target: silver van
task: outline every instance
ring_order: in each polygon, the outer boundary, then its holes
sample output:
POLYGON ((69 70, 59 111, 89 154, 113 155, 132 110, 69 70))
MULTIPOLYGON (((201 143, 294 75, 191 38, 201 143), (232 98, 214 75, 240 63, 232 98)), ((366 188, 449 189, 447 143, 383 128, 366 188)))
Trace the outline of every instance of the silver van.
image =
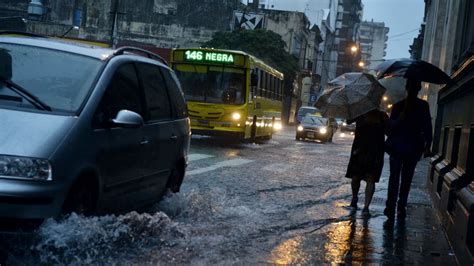
POLYGON ((158 201, 167 188, 178 193, 185 173, 190 140, 190 124, 187 114, 186 104, 178 81, 173 71, 154 54, 136 48, 126 47, 115 50, 94 47, 89 45, 38 37, 0 35, 0 217, 36 219, 59 216, 64 213, 76 212, 84 214, 96 214, 128 211, 158 201))

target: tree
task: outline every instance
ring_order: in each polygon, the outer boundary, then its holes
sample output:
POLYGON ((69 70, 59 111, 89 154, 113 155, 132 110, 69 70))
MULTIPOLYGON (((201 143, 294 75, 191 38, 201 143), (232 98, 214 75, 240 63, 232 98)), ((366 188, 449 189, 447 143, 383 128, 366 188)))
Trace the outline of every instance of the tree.
POLYGON ((290 95, 293 87, 293 80, 295 79, 298 68, 297 60, 285 50, 285 43, 280 36, 272 31, 262 30, 247 30, 242 29, 229 32, 216 32, 211 40, 203 44, 203 47, 209 47, 219 49, 223 49, 240 50, 250 54, 262 60, 283 73, 285 77, 285 91, 286 95, 290 95))

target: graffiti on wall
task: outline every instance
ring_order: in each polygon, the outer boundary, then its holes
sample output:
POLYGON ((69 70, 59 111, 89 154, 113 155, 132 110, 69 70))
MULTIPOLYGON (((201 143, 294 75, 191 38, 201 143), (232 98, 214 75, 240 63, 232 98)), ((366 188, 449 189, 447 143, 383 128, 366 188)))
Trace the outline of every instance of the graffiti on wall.
POLYGON ((252 13, 248 13, 240 11, 235 11, 234 14, 234 24, 233 22, 234 29, 236 28, 240 28, 253 30, 258 29, 262 29, 264 25, 264 15, 262 14, 252 13))

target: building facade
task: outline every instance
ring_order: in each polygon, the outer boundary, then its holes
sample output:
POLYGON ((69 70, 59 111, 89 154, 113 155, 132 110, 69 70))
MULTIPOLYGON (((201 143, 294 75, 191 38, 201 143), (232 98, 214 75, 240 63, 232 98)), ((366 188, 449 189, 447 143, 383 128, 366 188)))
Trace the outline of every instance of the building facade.
POLYGON ((386 54, 386 52, 389 28, 384 26, 386 25, 382 22, 376 22, 372 21, 365 21, 360 24, 357 35, 356 39, 356 43, 358 43, 360 55, 360 59, 364 64, 364 68, 368 69, 372 69, 380 63, 382 62, 386 54))
POLYGON ((316 97, 324 90, 328 82, 336 77, 336 73, 338 56, 337 46, 335 43, 336 31, 340 29, 336 22, 338 15, 339 0, 329 0, 317 1, 313 0, 308 2, 310 5, 307 11, 314 20, 315 25, 320 29, 322 40, 318 48, 318 54, 314 71, 316 79, 315 80, 314 91, 316 97))
MULTIPOLYGON (((291 10, 281 10, 285 8, 283 1, 273 0, 268 0, 264 1, 260 0, 258 2, 262 12, 270 12, 275 11, 276 13, 287 12, 294 12, 300 16, 304 13, 308 19, 309 23, 309 29, 308 45, 306 49, 305 57, 292 53, 299 58, 301 68, 305 71, 299 76, 308 79, 308 75, 311 79, 311 85, 302 87, 302 94, 309 95, 305 88, 310 87, 310 101, 303 100, 303 104, 311 105, 315 100, 320 92, 325 88, 328 81, 336 77, 337 59, 338 54, 337 49, 338 46, 335 44, 336 32, 339 28, 341 24, 336 24, 338 12, 343 10, 339 8, 339 0, 309 0, 305 3, 296 1, 291 10)), ((290 42, 288 38, 288 34, 289 27, 278 24, 270 29, 281 34, 285 40, 286 38, 288 46, 300 43, 298 39, 294 42, 290 42)), ((303 83, 308 85, 308 82, 303 83)))
POLYGON ((337 45, 338 56, 337 69, 336 75, 340 75, 347 72, 359 71, 362 69, 357 65, 360 60, 360 53, 355 53, 351 52, 351 46, 357 45, 356 40, 359 25, 362 19, 363 11, 363 5, 361 0, 339 0, 338 12, 337 16, 335 45, 337 45))
POLYGON ((425 33, 423 38, 422 59, 438 66, 451 76, 454 82, 443 86, 426 84, 422 93, 422 97, 429 101, 434 122, 434 140, 432 149, 436 154, 431 160, 427 183, 432 199, 454 251, 461 265, 474 265, 474 105, 474 2, 470 0, 425 0, 425 33))
POLYGON ((17 16, 28 19, 27 25, 28 31, 39 34, 57 36, 61 36, 73 26, 78 27, 69 31, 67 36, 71 37, 115 43, 125 40, 132 40, 138 43, 143 43, 165 48, 180 47, 195 47, 211 39, 215 32, 230 29, 230 20, 235 9, 239 8, 241 4, 239 0, 213 0, 197 2, 184 0, 146 0, 133 2, 120 0, 98 0, 94 1, 78 0, 38 0, 34 1, 24 0, 1 0, 0 5, 0 17, 6 17, 17 16))

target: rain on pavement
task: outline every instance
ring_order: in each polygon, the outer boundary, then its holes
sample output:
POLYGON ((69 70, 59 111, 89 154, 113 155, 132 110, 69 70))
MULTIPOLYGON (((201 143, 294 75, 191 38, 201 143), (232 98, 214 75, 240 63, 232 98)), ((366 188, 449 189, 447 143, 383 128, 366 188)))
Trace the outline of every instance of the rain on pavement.
MULTIPOLYGON (((118 216, 112 215, 85 218, 73 215, 62 221, 48 220, 35 231, 26 233, 2 233, 0 241, 0 261, 5 261, 9 264, 72 264, 139 263, 216 264, 302 264, 355 262, 396 263, 424 261, 423 254, 433 255, 432 247, 438 247, 431 240, 422 238, 434 232, 420 232, 430 216, 388 233, 383 230, 383 198, 386 192, 386 171, 376 190, 374 201, 371 206, 372 218, 363 220, 359 210, 356 214, 347 207, 350 200, 350 182, 344 177, 353 137, 339 133, 334 137, 334 143, 300 142, 294 141, 294 130, 286 130, 265 143, 241 143, 200 136, 193 136, 186 178, 179 194, 165 195, 161 202, 139 213, 133 212, 118 216), (408 239, 419 242, 419 249, 406 252, 408 239)), ((413 189, 416 211, 424 212, 431 207, 428 200, 415 201, 421 190, 413 189)), ((432 231, 440 229, 433 226, 432 231)))

